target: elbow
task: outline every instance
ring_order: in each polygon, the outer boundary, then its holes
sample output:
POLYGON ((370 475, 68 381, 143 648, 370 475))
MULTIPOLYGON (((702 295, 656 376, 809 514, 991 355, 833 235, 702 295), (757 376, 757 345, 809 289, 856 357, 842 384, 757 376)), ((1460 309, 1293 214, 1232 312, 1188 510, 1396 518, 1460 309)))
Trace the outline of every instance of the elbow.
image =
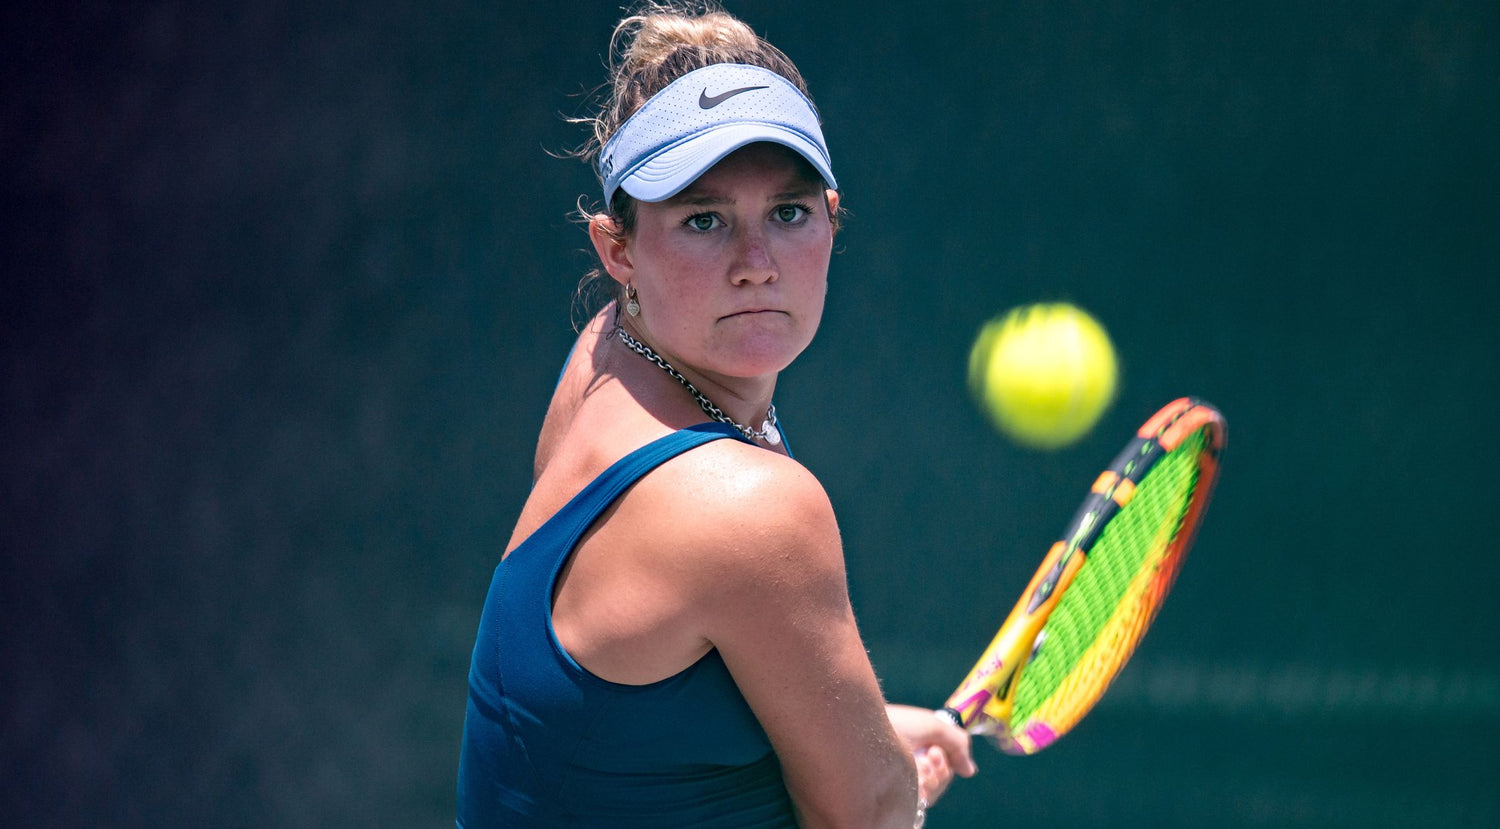
POLYGON ((909 762, 884 788, 877 799, 875 814, 871 816, 871 822, 864 824, 870 826, 890 826, 894 829, 903 829, 913 826, 918 807, 919 795, 918 780, 914 764, 909 762))
POLYGON ((798 802, 798 823, 805 829, 908 829, 913 826, 918 805, 918 785, 914 763, 909 763, 904 766, 893 766, 883 778, 866 787, 861 796, 842 797, 837 803, 813 804, 798 802))

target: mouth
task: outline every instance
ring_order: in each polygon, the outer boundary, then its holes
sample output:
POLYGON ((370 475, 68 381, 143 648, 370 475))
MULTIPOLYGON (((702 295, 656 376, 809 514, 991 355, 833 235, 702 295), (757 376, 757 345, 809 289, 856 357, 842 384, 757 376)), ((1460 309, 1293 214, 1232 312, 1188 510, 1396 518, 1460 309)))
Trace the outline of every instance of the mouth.
POLYGON ((752 308, 726 315, 722 319, 747 318, 759 315, 774 314, 782 314, 783 312, 777 309, 769 308, 752 308))

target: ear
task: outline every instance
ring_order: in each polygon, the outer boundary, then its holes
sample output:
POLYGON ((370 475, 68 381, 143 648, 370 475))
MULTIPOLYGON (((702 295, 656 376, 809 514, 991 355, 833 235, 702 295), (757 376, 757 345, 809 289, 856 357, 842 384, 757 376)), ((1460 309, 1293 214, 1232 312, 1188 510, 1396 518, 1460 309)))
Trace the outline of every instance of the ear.
POLYGON ((604 214, 595 214, 590 218, 588 227, 590 239, 605 270, 613 279, 622 285, 629 284, 633 278, 633 267, 626 237, 620 232, 615 220, 604 214))

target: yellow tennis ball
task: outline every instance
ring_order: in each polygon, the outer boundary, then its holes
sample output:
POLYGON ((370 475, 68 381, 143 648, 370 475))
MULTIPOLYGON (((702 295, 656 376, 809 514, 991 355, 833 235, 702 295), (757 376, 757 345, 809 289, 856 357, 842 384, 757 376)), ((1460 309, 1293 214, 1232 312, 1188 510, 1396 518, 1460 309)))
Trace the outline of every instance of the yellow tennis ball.
POLYGON ((1024 446, 1041 449, 1055 449, 1071 444, 1090 431, 1113 400, 1119 373, 1114 348, 1104 328, 1087 312, 1067 303, 1043 303, 1018 307, 988 322, 980 331, 969 359, 969 386, 978 403, 1002 433, 1024 446))

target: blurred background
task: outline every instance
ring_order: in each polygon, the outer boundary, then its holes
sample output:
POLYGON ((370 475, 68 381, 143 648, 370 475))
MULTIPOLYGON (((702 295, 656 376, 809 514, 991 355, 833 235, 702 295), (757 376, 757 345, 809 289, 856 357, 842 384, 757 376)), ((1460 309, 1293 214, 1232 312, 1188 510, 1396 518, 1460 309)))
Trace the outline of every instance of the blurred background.
MULTIPOLYGON (((980 750, 981 776, 955 785, 928 825, 1482 826, 1500 822, 1500 604, 1495 598, 1492 410, 1497 401, 1496 277, 1500 275, 1500 6, 1491 1, 893 3, 743 1, 729 7, 798 61, 821 108, 848 208, 822 333, 779 385, 777 403, 802 461, 823 480, 841 517, 852 591, 872 657, 892 699, 937 706, 966 671, 1095 474, 1142 419, 1174 396, 1198 394, 1226 412, 1231 436, 1218 496, 1171 601, 1111 695, 1070 737, 1033 759, 980 750), (982 322, 1016 304, 1059 298, 1081 303, 1112 332, 1124 368, 1119 399, 1088 439, 1055 454, 1019 449, 990 429, 964 390, 966 350, 982 322)), ((598 190, 585 165, 554 157, 583 139, 565 120, 603 78, 602 53, 619 9, 612 3, 530 2, 18 3, 0 14, 0 683, 0 812, 9 826, 450 826, 469 652, 489 576, 528 488, 534 434, 571 335, 570 299, 591 259, 568 211, 598 190)))

